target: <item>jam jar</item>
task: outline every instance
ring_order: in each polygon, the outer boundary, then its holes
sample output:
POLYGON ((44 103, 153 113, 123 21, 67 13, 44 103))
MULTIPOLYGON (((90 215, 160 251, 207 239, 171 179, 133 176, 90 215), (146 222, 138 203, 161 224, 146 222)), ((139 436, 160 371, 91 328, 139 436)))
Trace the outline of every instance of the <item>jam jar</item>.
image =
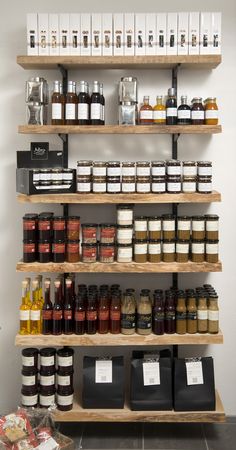
POLYGON ((186 240, 184 241, 190 240, 191 228, 191 217, 187 216, 179 216, 177 219, 177 236, 179 240, 186 240))
POLYGON ((196 177, 183 177, 182 184, 182 189, 183 193, 193 193, 197 191, 197 181, 196 177))
POLYGON ((122 179, 122 193, 134 193, 136 192, 136 188, 135 177, 129 177, 123 176, 122 179))
POLYGON ((133 236, 133 225, 123 225, 125 226, 118 225, 117 228, 117 243, 120 244, 132 244, 133 236))
POLYGON ((219 217, 218 215, 208 214, 209 215, 205 215, 206 231, 206 239, 210 241, 211 240, 218 240, 219 238, 219 217))
POLYGON ((213 192, 212 191, 212 177, 204 176, 198 176, 197 189, 198 192, 201 193, 205 193, 205 194, 213 192))
POLYGON ((176 194, 181 192, 181 176, 168 176, 167 179, 167 192, 170 193, 176 193, 176 194))
POLYGON ((56 402, 55 401, 55 393, 56 391, 55 386, 40 386, 39 395, 39 404, 41 408, 48 408, 54 406, 56 402))
POLYGON ((176 243, 176 262, 177 262, 181 263, 188 262, 189 258, 189 252, 190 242, 185 240, 180 240, 179 238, 176 243))
POLYGON ((82 261, 85 263, 95 263, 97 260, 97 243, 89 243, 91 244, 82 243, 82 261))
POLYGON ((174 216, 170 214, 166 214, 162 216, 162 220, 163 238, 165 240, 171 240, 175 238, 175 216, 174 216))
POLYGON ((46 368, 42 366, 41 365, 40 372, 40 385, 43 386, 51 386, 55 388, 55 375, 56 373, 55 366, 53 366, 46 368))
POLYGON ((212 162, 210 161, 198 161, 197 164, 197 172, 198 176, 203 177, 208 177, 212 176, 212 162))
POLYGON ((131 205, 117 205, 117 224, 121 226, 128 225, 132 225, 133 223, 133 206, 131 205))
POLYGON ((161 238, 162 222, 162 218, 159 216, 153 216, 148 218, 148 229, 149 239, 152 240, 160 240, 161 238))
POLYGON ((163 240, 162 251, 162 258, 163 262, 174 262, 175 260, 175 239, 172 239, 168 240, 163 240))
POLYGON ((23 369, 27 369, 33 367, 35 367, 37 370, 38 364, 38 356, 39 352, 37 348, 26 348, 21 351, 22 356, 22 363, 23 369))
POLYGON ((125 161, 127 162, 122 162, 122 178, 125 177, 135 177, 136 175, 136 164, 135 162, 125 161))
POLYGON ((151 173, 151 171, 150 162, 146 161, 138 161, 136 164, 136 171, 137 177, 150 177, 151 173))
POLYGON ((51 179, 54 183, 54 181, 59 181, 61 185, 62 184, 63 176, 63 169, 59 168, 56 168, 51 170, 51 179))
POLYGON ((67 239, 70 240, 79 240, 80 238, 80 217, 78 216, 69 216, 67 220, 67 239))
POLYGON ((105 224, 100 224, 100 243, 103 244, 114 244, 116 239, 116 224, 115 224, 103 223, 105 224))
POLYGON ((60 370, 65 373, 65 372, 69 371, 67 370, 73 371, 73 365, 74 351, 72 348, 68 347, 67 347, 65 348, 64 348, 57 350, 57 362, 58 370, 60 370))
POLYGON ((208 125, 217 125, 218 123, 218 108, 215 97, 210 97, 205 100, 205 124, 208 125))
POLYGON ((162 177, 166 175, 166 165, 165 161, 152 161, 151 164, 151 173, 152 177, 162 177))
POLYGON ((134 226, 135 238, 139 240, 143 240, 147 239, 147 234, 148 226, 147 217, 145 216, 139 216, 135 218, 134 222, 134 226))
POLYGON ((204 262, 205 258, 205 241, 203 240, 197 240, 193 239, 191 245, 191 260, 196 263, 199 263, 204 262))
POLYGON ((92 184, 92 192, 97 193, 106 193, 107 188, 106 177, 93 177, 92 184))
POLYGON ((71 183, 67 183, 71 185, 72 181, 73 181, 74 173, 73 169, 65 168, 63 168, 62 171, 63 181, 63 185, 65 181, 69 182, 71 183))
POLYGON ((146 239, 136 239, 134 242, 134 261, 137 263, 146 263, 148 259, 148 243, 146 239))
POLYGON ((37 407, 38 401, 38 388, 34 386, 30 386, 28 387, 23 387, 21 391, 21 405, 24 407, 37 407))
POLYGON ((159 263, 161 260, 161 241, 159 240, 150 239, 148 243, 148 261, 151 263, 159 263))
POLYGON ((34 241, 28 240, 23 240, 23 262, 26 263, 30 263, 35 262, 37 258, 36 249, 36 244, 34 241))
POLYGON ((77 177, 77 192, 82 194, 85 193, 90 193, 92 192, 92 188, 91 177, 87 176, 79 176, 81 177, 77 177))
POLYGON ((116 177, 112 176, 113 177, 107 177, 107 193, 116 194, 121 192, 121 179, 120 177, 116 177))
POLYGON ((58 387, 71 386, 72 388, 73 384, 73 375, 74 371, 69 368, 64 367, 62 371, 61 367, 57 372, 57 385, 58 387))
POLYGON ((219 240, 207 240, 206 243, 206 262, 211 263, 217 263, 219 260, 219 240))
POLYGON ((92 161, 87 160, 80 160, 82 161, 77 161, 77 176, 85 176, 90 177, 92 173, 92 165, 93 165, 92 161))
POLYGON ((23 239, 31 241, 36 241, 37 237, 37 226, 38 214, 25 214, 23 218, 23 239))
POLYGON ((205 217, 203 216, 193 216, 192 219, 192 239, 197 240, 204 240, 205 238, 205 217))
POLYGON ((43 181, 49 181, 51 183, 52 176, 52 172, 54 172, 50 169, 41 169, 40 172, 39 176, 39 180, 40 182, 43 181))
POLYGON ((68 411, 72 409, 73 407, 73 388, 70 386, 60 386, 59 384, 57 392, 57 406, 58 410, 63 411, 68 411))
POLYGON ((96 224, 91 223, 89 224, 82 224, 82 239, 84 244, 96 244, 97 240, 97 235, 98 225, 96 224))
POLYGON ((59 240, 54 240, 52 244, 52 256, 53 262, 57 263, 61 263, 65 261, 66 251, 66 246, 65 241, 59 240))
POLYGON ((158 194, 165 193, 166 191, 166 177, 164 176, 153 176, 152 179, 151 183, 151 187, 152 193, 156 193, 158 194))
POLYGON ((194 161, 183 161, 182 164, 182 171, 183 177, 196 177, 197 175, 197 163, 194 161))
POLYGON ((115 244, 113 243, 108 243, 110 244, 104 243, 100 243, 99 250, 99 259, 101 263, 113 263, 115 260, 115 244))
POLYGON ((80 261, 80 241, 70 240, 68 240, 67 243, 67 261, 71 263, 75 263, 80 261))
POLYGON ((132 243, 130 244, 118 244, 117 249, 117 261, 121 263, 128 263, 132 262, 133 252, 133 247, 132 243))
POLYGON ((204 107, 202 102, 202 98, 198 97, 196 97, 192 99, 191 116, 191 120, 193 125, 204 125, 205 115, 204 107))
POLYGON ((55 370, 55 360, 56 350, 53 348, 44 348, 39 351, 40 356, 40 361, 41 369, 43 366, 46 371, 46 369, 50 369, 55 370))
POLYGON ((137 193, 150 193, 151 191, 151 177, 145 177, 137 176, 136 183, 136 189, 137 193))
POLYGON ((40 263, 47 263, 51 261, 52 259, 51 246, 51 242, 39 240, 38 245, 38 258, 40 263))
POLYGON ((121 163, 118 161, 109 161, 107 164, 107 176, 110 177, 121 177, 121 163))
POLYGON ((181 176, 181 162, 178 160, 173 159, 166 162, 166 168, 168 177, 169 176, 181 176))
POLYGON ((95 161, 93 164, 92 173, 93 171, 93 177, 106 177, 107 173, 107 163, 102 161, 95 161))
POLYGON ((46 215, 42 216, 39 216, 38 222, 39 238, 41 240, 46 241, 50 241, 52 233, 52 216, 50 215, 46 215))
POLYGON ((33 366, 31 367, 26 368, 28 369, 23 368, 22 371, 22 386, 29 386, 36 387, 37 385, 37 376, 38 370, 33 366))
POLYGON ((54 216, 53 218, 52 225, 53 223, 52 229, 53 227, 53 236, 54 240, 65 240, 66 221, 64 216, 54 216))

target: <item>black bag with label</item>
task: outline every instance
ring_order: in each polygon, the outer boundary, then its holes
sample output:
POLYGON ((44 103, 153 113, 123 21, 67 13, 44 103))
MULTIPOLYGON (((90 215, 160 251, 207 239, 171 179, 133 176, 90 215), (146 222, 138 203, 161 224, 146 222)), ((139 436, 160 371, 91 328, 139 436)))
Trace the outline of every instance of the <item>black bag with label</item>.
POLYGON ((172 368, 171 355, 169 350, 160 351, 159 357, 156 352, 150 353, 137 351, 133 352, 133 358, 131 362, 131 378, 130 401, 130 406, 132 410, 147 411, 172 410, 173 406, 172 381, 172 368), (145 377, 149 385, 144 385, 144 368, 143 363, 151 363, 159 362, 159 366, 160 384, 151 384, 155 382, 151 373, 145 377))
POLYGON ((82 403, 84 408, 124 408, 124 361, 123 356, 119 356, 110 358, 98 358, 85 356, 83 362, 83 382, 82 403))
POLYGON ((181 359, 175 359, 174 364, 174 409, 177 411, 211 411, 215 410, 215 391, 214 372, 213 357, 201 357, 203 358, 181 359), (187 363, 201 363, 199 371, 199 365, 197 366, 198 370, 187 372, 187 363))

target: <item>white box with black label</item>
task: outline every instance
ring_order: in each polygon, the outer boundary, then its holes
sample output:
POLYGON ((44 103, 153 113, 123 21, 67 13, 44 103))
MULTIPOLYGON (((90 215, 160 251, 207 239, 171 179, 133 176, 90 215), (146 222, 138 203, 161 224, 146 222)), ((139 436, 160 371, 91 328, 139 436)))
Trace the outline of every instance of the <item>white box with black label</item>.
POLYGON ((146 40, 145 25, 145 14, 141 13, 139 14, 135 14, 135 55, 145 55, 146 40))
POLYGON ((205 13, 200 13, 200 54, 202 55, 211 54, 212 52, 212 13, 210 12, 203 12, 205 13))
POLYGON ((221 54, 221 38, 222 40, 221 31, 221 26, 222 16, 221 12, 213 12, 212 15, 212 54, 221 54))
POLYGON ((189 51, 189 55, 199 55, 199 47, 200 27, 200 16, 199 12, 190 12, 189 15, 189 51))
POLYGON ((157 27, 156 20, 156 14, 152 13, 147 13, 146 16, 146 55, 155 55, 156 53, 156 25, 157 27))
POLYGON ((120 56, 124 55, 124 15, 121 13, 117 13, 113 15, 113 40, 114 56, 120 56))
POLYGON ((167 53, 167 14, 165 13, 158 13, 156 16, 156 54, 159 55, 166 55, 167 53))
POLYGON ((177 49, 178 55, 187 55, 188 53, 188 27, 189 13, 187 12, 181 12, 179 13, 178 14, 178 51, 177 49))
POLYGON ((39 13, 38 16, 38 28, 39 46, 39 50, 38 54, 42 56, 45 55, 49 55, 49 31, 48 14, 46 13, 39 13))
POLYGON ((167 55, 177 55, 177 13, 168 13, 167 16, 167 55))
POLYGON ((69 55, 70 53, 70 15, 66 13, 64 13, 59 15, 59 22, 60 42, 60 55, 69 55))
POLYGON ((132 13, 125 13, 124 16, 124 54, 127 56, 134 56, 135 52, 134 45, 134 39, 135 35, 134 30, 134 14, 132 13))
POLYGON ((113 19, 112 14, 108 13, 104 13, 103 15, 102 13, 102 55, 105 56, 112 56, 113 54, 113 47, 112 43, 113 37, 113 19))
POLYGON ((49 54, 52 55, 59 55, 59 19, 58 14, 49 14, 49 54))
POLYGON ((91 54, 91 15, 88 13, 82 13, 81 16, 81 40, 80 38, 81 46, 81 56, 90 56, 91 54))
POLYGON ((94 13, 96 14, 92 14, 92 56, 101 56, 102 54, 102 15, 98 13, 94 13))
POLYGON ((80 14, 76 13, 71 13, 70 16, 70 37, 69 41, 70 47, 70 55, 80 55, 80 14))
POLYGON ((28 13, 27 16, 27 54, 30 55, 38 55, 38 49, 39 51, 38 44, 39 44, 38 37, 38 14, 36 13, 28 13))

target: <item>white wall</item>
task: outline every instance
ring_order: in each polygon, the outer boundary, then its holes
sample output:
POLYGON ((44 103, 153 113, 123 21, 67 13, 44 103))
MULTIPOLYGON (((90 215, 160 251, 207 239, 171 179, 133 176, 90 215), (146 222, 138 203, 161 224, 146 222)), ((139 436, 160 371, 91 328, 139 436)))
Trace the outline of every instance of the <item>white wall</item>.
MULTIPOLYGON (((221 119, 224 134, 212 136, 184 136, 180 138, 179 153, 180 159, 209 159, 214 161, 214 186, 222 192, 223 203, 209 206, 180 206, 180 212, 194 213, 211 211, 221 215, 221 257, 223 261, 223 274, 191 274, 180 275, 180 283, 182 287, 195 286, 205 282, 211 282, 220 294, 221 324, 225 338, 225 345, 198 348, 186 347, 181 350, 182 354, 204 353, 215 356, 216 383, 220 391, 228 414, 236 414, 235 377, 236 373, 235 346, 236 335, 235 284, 235 207, 233 203, 236 159, 235 150, 236 129, 234 116, 236 97, 235 81, 236 77, 235 43, 236 39, 236 5, 234 0, 219 1, 199 0, 191 9, 189 0, 166 0, 163 5, 152 0, 145 5, 141 2, 120 0, 117 4, 107 0, 97 2, 89 0, 85 3, 79 3, 74 0, 50 2, 43 0, 39 3, 23 0, 19 2, 9 0, 1 3, 0 14, 1 39, 0 44, 0 105, 1 149, 0 182, 2 197, 0 236, 1 274, 0 363, 0 414, 9 411, 16 407, 19 397, 21 380, 20 371, 20 349, 14 347, 14 337, 18 328, 18 311, 21 293, 20 282, 23 276, 15 273, 15 265, 22 253, 22 227, 21 218, 25 212, 48 210, 60 211, 60 206, 36 207, 27 207, 16 202, 15 185, 15 172, 16 150, 29 148, 30 139, 34 140, 36 136, 17 135, 17 125, 25 123, 24 86, 25 80, 37 72, 26 72, 15 64, 16 56, 26 54, 26 44, 25 29, 27 12, 33 12, 38 8, 38 12, 100 12, 157 11, 194 10, 221 10, 224 4, 223 19, 223 64, 216 70, 211 72, 206 70, 196 71, 181 71, 179 81, 179 95, 185 93, 191 98, 195 95, 207 96, 216 95, 221 112, 221 119)), ((70 167, 80 158, 103 159, 137 159, 170 158, 171 141, 169 136, 102 136, 75 136, 70 138, 70 167)), ((69 75, 73 79, 100 80, 104 82, 107 105, 106 111, 109 123, 116 122, 117 97, 116 86, 121 76, 125 73, 138 77, 140 98, 145 94, 150 95, 153 104, 156 94, 165 94, 171 82, 171 71, 97 71, 93 73, 89 71, 69 75)), ((119 282, 125 287, 134 285, 138 286, 165 287, 171 284, 171 275, 149 275, 141 277, 133 275, 112 275, 104 277, 96 275, 82 275, 79 282, 119 282)), ((103 221, 103 210, 108 219, 115 219, 115 210, 107 205, 102 208, 81 206, 72 207, 79 212, 83 220, 103 221)), ((166 210, 158 205, 138 207, 136 211, 159 212, 166 210)), ((59 76, 57 70, 37 74, 44 76, 51 82, 59 76)), ((60 140, 55 136, 50 138, 51 149, 60 148, 60 140)))

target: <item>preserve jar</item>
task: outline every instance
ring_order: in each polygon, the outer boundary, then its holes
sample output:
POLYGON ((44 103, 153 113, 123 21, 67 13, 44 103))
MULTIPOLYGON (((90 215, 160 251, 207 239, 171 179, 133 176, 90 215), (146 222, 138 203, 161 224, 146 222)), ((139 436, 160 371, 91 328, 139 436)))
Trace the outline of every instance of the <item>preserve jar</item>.
POLYGON ((166 177, 164 176, 153 176, 151 182, 151 189, 153 193, 157 193, 157 194, 166 192, 166 177))
POLYGON ((80 238, 80 217, 78 216, 69 216, 67 220, 67 239, 70 240, 79 240, 80 238))
POLYGON ((80 160, 82 161, 77 161, 77 176, 85 176, 90 177, 92 173, 92 168, 93 162, 88 160, 80 160))
POLYGON ((151 173, 152 177, 162 177, 166 175, 166 165, 165 161, 152 161, 151 164, 151 173))
POLYGON ((69 181, 70 183, 70 185, 73 180, 74 174, 73 169, 65 168, 63 168, 62 171, 63 182, 65 181, 69 181))
POLYGON ((62 184, 63 176, 63 169, 59 168, 57 168, 50 170, 51 172, 51 178, 52 182, 59 181, 61 185, 62 184))
POLYGON ((150 162, 146 161, 138 161, 136 164, 136 171, 137 177, 150 177, 151 171, 150 162))
POLYGON ((64 373, 67 373, 69 369, 72 373, 73 371, 73 363, 74 351, 73 349, 69 347, 67 347, 57 350, 57 362, 58 370, 59 370, 64 373))
POLYGON ((40 180, 40 169, 34 169, 32 170, 33 174, 33 182, 35 185, 35 181, 37 184, 40 180))
POLYGON ((205 258, 205 241, 203 240, 197 240, 193 239, 191 245, 191 258, 192 262, 199 263, 200 263, 204 262, 205 258))
POLYGON ((45 370, 45 368, 41 366, 40 371, 40 385, 43 386, 51 386, 55 387, 55 376, 56 372, 55 370, 55 366, 47 369, 47 367, 45 370))
POLYGON ((137 304, 137 334, 143 335, 147 335, 151 334, 152 328, 152 305, 149 294, 144 291, 142 291, 140 295, 140 299, 137 304))
POLYGON ((217 125, 218 123, 218 108, 215 97, 210 97, 205 100, 205 124, 208 125, 217 125))
POLYGON ((102 161, 96 161, 94 162, 93 163, 92 171, 93 173, 93 177, 106 177, 107 173, 107 163, 102 161))
POLYGON ((31 386, 29 387, 23 387, 21 391, 21 405, 24 407, 37 407, 38 401, 38 388, 33 386, 31 388, 31 386))
POLYGON ((146 263, 148 258, 147 259, 148 249, 148 245, 147 240, 143 239, 136 239, 134 242, 134 261, 137 263, 146 263))
POLYGON ((29 386, 36 387, 37 385, 37 377, 38 371, 33 365, 32 367, 28 367, 27 369, 22 368, 22 386, 29 386))
POLYGON ((182 189, 183 193, 193 193, 197 191, 197 184, 196 177, 183 177, 182 184, 182 189))
POLYGON ((133 248, 132 243, 130 244, 118 244, 117 247, 117 262, 124 263, 130 263, 132 262, 133 252, 133 248))
POLYGON ((21 351, 22 356, 22 363, 23 369, 27 369, 33 367, 38 368, 38 356, 39 352, 37 348, 26 348, 21 351))
POLYGON ((106 181, 106 177, 93 177, 92 186, 92 192, 97 193, 106 193, 107 185, 106 181))
POLYGON ((183 263, 188 262, 189 258, 189 248, 190 244, 189 241, 179 239, 176 243, 176 262, 183 263))
POLYGON ((40 361, 41 369, 43 366, 45 370, 47 369, 55 371, 55 360, 56 350, 53 348, 44 348, 39 351, 40 357, 40 361))
POLYGON ((191 120, 193 125, 203 125, 204 123, 205 116, 203 103, 202 102, 202 98, 198 97, 196 97, 192 99, 191 116, 191 120))
POLYGON ((125 177, 135 177, 136 175, 136 164, 135 162, 125 161, 127 162, 122 162, 122 178, 125 177))
POLYGON ((166 240, 167 239, 163 240, 162 249, 162 260, 165 262, 174 262, 175 260, 175 241, 174 239, 166 240))
POLYGON ((59 180, 57 181, 52 181, 51 185, 51 189, 55 190, 54 191, 62 188, 63 183, 64 185, 63 181, 59 181, 59 180))
POLYGON ((170 214, 167 214, 162 216, 162 221, 163 239, 166 240, 171 240, 175 239, 175 216, 174 216, 170 214))
POLYGON ((133 223, 133 206, 131 205, 117 205, 117 224, 120 225, 124 226, 125 225, 132 225, 133 223))
POLYGON ((100 224, 100 243, 103 244, 114 244, 116 240, 116 224, 115 224, 103 223, 105 224, 100 224))
POLYGON ((136 191, 136 186, 135 177, 131 177, 123 176, 122 179, 122 192, 125 193, 135 193, 136 191))
POLYGON ((212 191, 212 177, 205 177, 199 176, 198 179, 197 187, 197 191, 200 193, 205 193, 205 194, 213 192, 212 191))
POLYGON ((66 246, 65 241, 58 240, 54 240, 52 244, 52 256, 53 262, 57 263, 61 263, 65 261, 66 251, 66 246))
POLYGON ((116 177, 112 176, 114 177, 107 177, 107 193, 116 194, 121 192, 121 181, 120 177, 116 177))
POLYGON ((97 260, 97 243, 82 243, 82 261, 85 263, 95 263, 97 260))
POLYGON ((170 193, 176 193, 176 194, 181 192, 181 176, 168 176, 167 179, 167 192, 170 193))
POLYGON ((153 216, 148 218, 148 229, 149 239, 152 240, 160 240, 161 238, 162 219, 161 218, 160 216, 153 216))
POLYGON ((212 176, 212 162, 210 161, 199 161, 198 160, 197 165, 198 176, 203 177, 201 176, 206 177, 204 176, 208 177, 212 176))
POLYGON ((39 189, 45 191, 51 190, 49 189, 53 187, 53 185, 54 182, 52 181, 40 181, 39 184, 39 189))
POLYGON ((148 261, 151 263, 157 263, 161 262, 161 256, 162 258, 161 251, 161 242, 160 240, 150 239, 148 243, 148 261))
POLYGON ((117 243, 120 244, 132 244, 133 236, 133 225, 123 225, 125 226, 118 225, 117 228, 117 243))
POLYGON ((209 240, 218 240, 219 238, 219 217, 218 215, 208 214, 209 215, 205 215, 206 233, 206 239, 209 240))
POLYGON ((39 240, 38 245, 38 258, 40 263, 46 263, 50 262, 52 258, 51 247, 51 242, 39 240))
POLYGON ((191 221, 191 217, 187 216, 179 216, 177 219, 177 235, 178 239, 183 240, 190 240, 191 221))
POLYGON ((52 177, 53 170, 49 169, 40 169, 39 180, 40 181, 50 181, 51 183, 52 177))
POLYGON ((77 177, 77 192, 82 194, 85 193, 90 193, 92 192, 92 188, 91 177, 89 176, 81 176, 77 177))
POLYGON ((34 241, 28 240, 23 240, 23 262, 26 263, 30 263, 35 262, 37 258, 36 251, 36 244, 34 241))
POLYGON ((101 263, 113 263, 115 260, 115 244, 113 243, 100 243, 99 250, 99 259, 101 263))
POLYGON ((193 216, 192 219, 192 239, 197 240, 204 240, 205 238, 205 217, 203 216, 193 216))
POLYGON ((71 263, 75 263, 80 261, 80 241, 70 240, 68 240, 67 243, 67 261, 71 263))
POLYGON ((82 239, 84 244, 96 244, 97 242, 97 235, 98 225, 96 224, 90 223, 88 224, 82 224, 82 239))
POLYGON ((136 182, 136 189, 137 193, 150 193, 151 189, 151 178, 149 177, 137 177, 136 182))
POLYGON ((56 400, 57 398, 57 409, 61 411, 70 411, 73 407, 73 387, 71 386, 58 386, 57 395, 56 400))
POLYGON ((52 232, 51 233, 52 227, 52 216, 50 215, 46 215, 42 217, 39 216, 38 221, 39 239, 42 240, 46 241, 50 241, 52 232))
POLYGON ((25 214, 23 218, 23 239, 26 240, 32 241, 36 241, 37 237, 37 231, 36 233, 37 227, 38 214, 25 214))
POLYGON ((61 367, 57 372, 57 385, 58 387, 65 386, 73 386, 73 373, 74 373, 73 369, 71 370, 70 368, 64 367, 62 371, 61 367))
POLYGON ((135 238, 139 240, 139 239, 143 240, 147 239, 147 217, 143 216, 139 216, 135 218, 134 222, 134 226, 135 238))
POLYGON ((182 164, 182 171, 183 177, 196 177, 197 175, 197 165, 196 161, 183 161, 182 164))
POLYGON ((171 160, 166 161, 166 167, 167 175, 170 176, 181 176, 181 162, 178 160, 173 159, 171 160))
POLYGON ((206 262, 211 263, 217 263, 219 259, 219 240, 207 240, 206 243, 206 262))
POLYGON ((39 406, 42 408, 47 408, 51 407, 55 405, 55 394, 56 390, 55 387, 51 386, 40 386, 39 395, 39 406))
POLYGON ((52 221, 53 235, 54 240, 65 240, 66 221, 64 216, 54 216, 52 221))
POLYGON ((109 161, 107 164, 107 176, 110 177, 121 177, 121 165, 120 161, 109 161))

